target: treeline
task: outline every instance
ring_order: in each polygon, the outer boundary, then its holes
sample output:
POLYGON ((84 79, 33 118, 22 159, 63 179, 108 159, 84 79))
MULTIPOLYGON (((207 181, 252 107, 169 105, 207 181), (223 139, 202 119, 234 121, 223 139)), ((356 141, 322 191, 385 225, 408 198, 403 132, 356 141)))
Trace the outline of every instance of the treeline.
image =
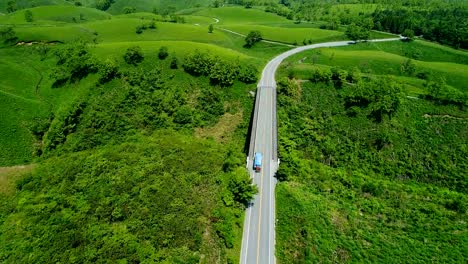
POLYGON ((225 60, 205 52, 201 52, 197 50, 186 58, 183 65, 185 71, 195 76, 208 76, 213 84, 218 84, 222 86, 231 86, 236 79, 245 83, 252 83, 256 82, 259 73, 254 65, 246 64, 247 65, 242 64, 238 61, 225 60))
POLYGON ((389 1, 359 1, 359 3, 368 3, 379 4, 374 12, 351 11, 350 7, 345 7, 341 9, 332 9, 333 5, 346 4, 356 4, 356 1, 338 1, 334 2, 326 1, 308 2, 288 0, 283 0, 278 3, 264 3, 266 12, 272 12, 291 20, 295 20, 295 23, 301 23, 301 21, 328 21, 320 26, 324 29, 337 30, 340 25, 358 25, 362 28, 366 28, 398 34, 408 35, 413 38, 413 35, 420 36, 428 40, 434 41, 457 48, 468 49, 468 6, 462 2, 453 2, 438 0, 421 2, 417 1, 401 1, 397 2, 389 1))
POLYGON ((451 46, 457 48, 467 49, 468 47, 468 18, 468 9, 460 6, 450 8, 433 10, 423 10, 402 8, 382 10, 376 10, 372 15, 374 22, 374 29, 379 30, 387 31, 392 33, 401 34, 407 29, 413 30, 416 36, 421 36, 427 40, 436 41, 442 44, 451 46))

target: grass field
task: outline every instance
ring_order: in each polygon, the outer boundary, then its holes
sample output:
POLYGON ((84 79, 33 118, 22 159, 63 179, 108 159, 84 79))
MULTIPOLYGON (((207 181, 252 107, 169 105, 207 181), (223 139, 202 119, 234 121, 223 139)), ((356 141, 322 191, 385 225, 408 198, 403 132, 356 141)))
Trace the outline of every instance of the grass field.
POLYGON ((92 8, 82 7, 78 7, 70 5, 54 5, 50 6, 41 6, 28 9, 20 10, 8 15, 4 16, 0 16, 0 23, 5 24, 25 24, 48 23, 52 21, 71 23, 78 23, 88 21, 109 19, 112 17, 108 13, 92 8), (25 13, 29 9, 33 15, 33 22, 26 22, 25 17, 25 13))
POLYGON ((203 16, 207 17, 216 18, 220 20, 219 25, 240 24, 250 24, 265 25, 273 23, 279 23, 292 24, 292 21, 286 19, 275 14, 269 13, 265 13, 264 11, 256 9, 246 9, 243 7, 224 7, 220 8, 209 8, 194 12, 193 15, 203 16))
POLYGON ((342 40, 345 38, 343 33, 337 31, 325 30, 313 28, 281 28, 280 30, 276 27, 263 26, 259 25, 228 25, 220 27, 224 28, 247 35, 251 30, 256 30, 260 31, 264 39, 282 42, 292 44, 294 43, 302 45, 304 40, 305 40, 307 44, 311 43, 328 42, 326 41, 342 40))

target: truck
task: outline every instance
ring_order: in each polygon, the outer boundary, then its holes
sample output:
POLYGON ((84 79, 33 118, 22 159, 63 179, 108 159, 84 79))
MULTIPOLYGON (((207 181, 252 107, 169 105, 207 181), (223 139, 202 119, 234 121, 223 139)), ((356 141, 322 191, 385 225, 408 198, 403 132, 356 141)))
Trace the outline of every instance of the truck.
POLYGON ((258 152, 256 153, 255 154, 254 158, 253 169, 256 171, 254 172, 259 172, 261 171, 262 161, 262 154, 258 152))

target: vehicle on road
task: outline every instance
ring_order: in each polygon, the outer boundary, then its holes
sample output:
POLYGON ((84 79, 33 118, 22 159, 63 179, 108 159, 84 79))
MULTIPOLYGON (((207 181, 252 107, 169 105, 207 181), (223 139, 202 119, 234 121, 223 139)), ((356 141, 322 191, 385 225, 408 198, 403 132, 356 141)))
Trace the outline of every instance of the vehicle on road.
POLYGON ((262 161, 262 154, 257 152, 256 154, 255 152, 254 160, 254 164, 253 169, 256 171, 254 172, 259 172, 261 171, 262 161))

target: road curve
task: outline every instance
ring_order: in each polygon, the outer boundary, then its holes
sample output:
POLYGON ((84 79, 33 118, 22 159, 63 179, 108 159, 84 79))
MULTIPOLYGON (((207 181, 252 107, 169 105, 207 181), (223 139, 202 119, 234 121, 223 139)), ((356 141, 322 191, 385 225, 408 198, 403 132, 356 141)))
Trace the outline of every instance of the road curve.
MULTIPOLYGON (((285 52, 270 60, 263 70, 261 78, 257 86, 257 91, 248 158, 247 159, 247 165, 250 175, 254 182, 258 187, 259 192, 255 197, 252 205, 247 208, 244 223, 240 262, 242 264, 272 264, 276 263, 275 252, 275 221, 276 223, 274 193, 276 182, 275 173, 279 164, 277 153, 276 97, 276 89, 275 72, 283 60, 288 57, 303 51, 316 48, 344 46, 355 43, 347 40, 338 42, 330 42, 298 47, 285 52), (253 172, 253 157, 255 152, 261 152, 263 155, 263 160, 262 169, 260 173, 253 172)), ((379 42, 400 40, 403 38, 392 38, 390 39, 383 39, 369 40, 369 42, 379 42)))

